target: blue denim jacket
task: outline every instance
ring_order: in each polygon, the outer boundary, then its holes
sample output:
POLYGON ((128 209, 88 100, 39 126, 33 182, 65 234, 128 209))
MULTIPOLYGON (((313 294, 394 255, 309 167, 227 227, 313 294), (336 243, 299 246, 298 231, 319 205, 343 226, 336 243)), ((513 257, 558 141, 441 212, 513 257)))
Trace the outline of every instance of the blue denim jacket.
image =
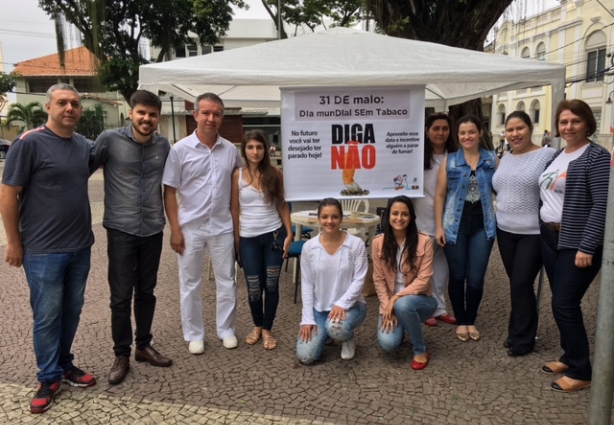
MULTIPOLYGON (((446 241, 455 244, 462 215, 470 177, 471 168, 465 160, 462 149, 456 152, 448 154, 446 167, 448 187, 443 219, 443 228, 445 233, 446 241)), ((492 199, 492 179, 496 165, 496 157, 494 152, 480 149, 480 158, 476 167, 476 172, 484 220, 484 227, 488 240, 496 237, 496 222, 492 199)))

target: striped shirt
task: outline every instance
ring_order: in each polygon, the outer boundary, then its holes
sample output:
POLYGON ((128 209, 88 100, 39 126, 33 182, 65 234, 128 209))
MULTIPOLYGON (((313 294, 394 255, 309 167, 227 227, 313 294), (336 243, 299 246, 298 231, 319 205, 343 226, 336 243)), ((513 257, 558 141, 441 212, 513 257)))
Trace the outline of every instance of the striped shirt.
MULTIPOLYGON (((585 152, 577 159, 569 163, 567 173, 559 243, 559 249, 576 249, 588 254, 593 254, 598 247, 603 245, 609 181, 610 165, 610 153, 602 147, 591 142, 585 152)), ((546 165, 546 169, 554 159, 546 165)), ((563 151, 557 153, 555 158, 563 151)))

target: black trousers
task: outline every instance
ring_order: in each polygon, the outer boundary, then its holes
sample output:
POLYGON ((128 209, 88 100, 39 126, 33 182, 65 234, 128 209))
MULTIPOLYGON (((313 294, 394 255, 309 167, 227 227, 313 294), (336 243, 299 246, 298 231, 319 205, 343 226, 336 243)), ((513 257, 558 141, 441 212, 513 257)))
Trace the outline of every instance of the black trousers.
POLYGON ((130 356, 132 341, 131 311, 132 299, 134 293, 134 314, 136 326, 135 339, 137 349, 143 349, 149 346, 152 338, 151 329, 156 302, 154 291, 157 281, 157 275, 162 247, 163 232, 147 237, 141 237, 132 235, 113 229, 107 229, 109 266, 108 271, 108 278, 110 290, 110 298, 112 333, 114 344, 114 352, 116 356, 130 356))
POLYGON ((508 338, 511 343, 511 349, 519 351, 529 351, 534 349, 538 323, 538 316, 534 283, 538 273, 543 263, 541 251, 541 240, 540 235, 526 235, 510 233, 497 228, 497 238, 500 254, 507 274, 510 280, 511 311, 508 328, 508 338))
POLYGON ((565 351, 558 361, 570 366, 565 375, 573 379, 590 381, 592 377, 588 336, 584 325, 581 302, 584 295, 600 270, 603 252, 603 246, 599 246, 593 255, 591 267, 581 268, 575 266, 576 249, 558 249, 558 233, 547 229, 542 224, 541 229, 541 245, 545 269, 550 282, 552 294, 552 310, 561 337, 561 348, 565 351))

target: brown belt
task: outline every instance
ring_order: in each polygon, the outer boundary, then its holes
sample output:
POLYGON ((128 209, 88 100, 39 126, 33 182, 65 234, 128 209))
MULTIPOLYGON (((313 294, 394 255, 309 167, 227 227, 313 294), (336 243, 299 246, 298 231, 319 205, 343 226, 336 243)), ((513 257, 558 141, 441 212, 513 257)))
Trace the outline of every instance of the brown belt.
POLYGON ((559 223, 550 223, 541 221, 542 224, 549 230, 555 232, 560 232, 561 226, 561 224, 559 223))

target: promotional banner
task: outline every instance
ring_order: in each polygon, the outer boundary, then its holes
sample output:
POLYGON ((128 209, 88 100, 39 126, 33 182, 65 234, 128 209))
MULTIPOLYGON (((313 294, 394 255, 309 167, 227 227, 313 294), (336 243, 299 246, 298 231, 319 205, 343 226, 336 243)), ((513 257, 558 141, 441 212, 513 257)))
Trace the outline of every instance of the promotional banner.
POLYGON ((423 193, 424 107, 425 86, 408 86, 410 87, 370 88, 281 89, 282 108, 281 113, 283 170, 286 199, 290 201, 317 200, 327 197, 343 199, 360 197, 365 198, 388 198, 402 194, 411 197, 421 197, 423 193))

